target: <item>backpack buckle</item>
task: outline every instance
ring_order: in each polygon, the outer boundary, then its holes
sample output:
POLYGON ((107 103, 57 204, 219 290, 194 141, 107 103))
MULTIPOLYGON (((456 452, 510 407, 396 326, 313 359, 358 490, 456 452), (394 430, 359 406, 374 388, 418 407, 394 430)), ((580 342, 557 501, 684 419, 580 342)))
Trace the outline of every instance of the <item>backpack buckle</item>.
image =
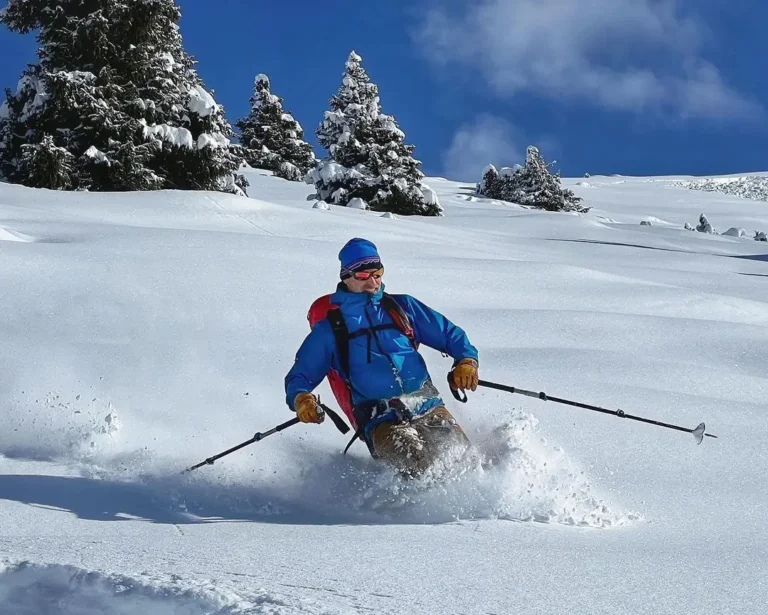
POLYGON ((399 397, 394 397, 385 402, 388 409, 394 411, 399 422, 402 423, 411 422, 413 419, 413 413, 404 403, 399 397))

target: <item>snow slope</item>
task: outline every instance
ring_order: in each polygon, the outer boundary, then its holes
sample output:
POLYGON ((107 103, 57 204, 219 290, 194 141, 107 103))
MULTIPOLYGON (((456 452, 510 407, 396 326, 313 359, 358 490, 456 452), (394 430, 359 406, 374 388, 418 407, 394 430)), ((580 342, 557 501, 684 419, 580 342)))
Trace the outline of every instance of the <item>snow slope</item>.
MULTIPOLYGON (((313 209, 308 186, 249 171, 251 199, 211 193, 88 194, 47 192, 0 184, 0 614, 405 613, 763 613, 768 597, 767 507, 768 479, 768 244, 682 230, 704 211, 716 229, 768 230, 766 203, 675 187, 673 178, 595 177, 565 181, 594 208, 585 215, 552 214, 473 197, 472 187, 437 178, 430 181, 447 213, 441 219, 410 219, 341 208, 313 209), (688 434, 519 396, 480 389, 466 405, 448 403, 477 445, 496 460, 492 468, 471 467, 445 483, 401 485, 357 444, 346 458, 339 453, 347 441, 330 425, 293 427, 187 475, 179 471, 292 417, 283 400, 282 380, 307 329, 306 310, 314 298, 332 290, 338 277, 337 251, 352 236, 365 236, 380 246, 389 291, 412 293, 463 326, 480 352, 483 378, 690 427, 702 421, 718 436, 698 446, 688 434)), ((431 350, 423 351, 440 389, 450 362, 431 350)), ((325 383, 319 391, 326 403, 332 399, 325 383)))

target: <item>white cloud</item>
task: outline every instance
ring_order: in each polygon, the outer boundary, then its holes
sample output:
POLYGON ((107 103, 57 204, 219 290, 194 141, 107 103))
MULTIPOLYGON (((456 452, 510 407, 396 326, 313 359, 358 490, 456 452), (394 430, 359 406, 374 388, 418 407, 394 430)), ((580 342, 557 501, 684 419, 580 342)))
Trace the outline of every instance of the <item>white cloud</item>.
POLYGON ((488 114, 477 116, 474 120, 459 127, 455 133, 448 149, 443 157, 445 175, 452 180, 478 182, 482 171, 487 164, 492 163, 498 166, 511 166, 516 163, 524 162, 526 144, 517 130, 507 120, 488 114))
POLYGON ((651 111, 671 112, 684 117, 713 118, 748 118, 763 114, 760 105, 731 88, 723 80, 717 68, 702 58, 701 46, 711 35, 707 28, 694 18, 678 15, 676 0, 467 0, 459 10, 446 9, 444 1, 427 11, 423 26, 417 34, 420 45, 437 65, 446 67, 454 63, 480 72, 500 95, 513 96, 523 91, 557 99, 573 99, 611 109, 636 112, 651 111))

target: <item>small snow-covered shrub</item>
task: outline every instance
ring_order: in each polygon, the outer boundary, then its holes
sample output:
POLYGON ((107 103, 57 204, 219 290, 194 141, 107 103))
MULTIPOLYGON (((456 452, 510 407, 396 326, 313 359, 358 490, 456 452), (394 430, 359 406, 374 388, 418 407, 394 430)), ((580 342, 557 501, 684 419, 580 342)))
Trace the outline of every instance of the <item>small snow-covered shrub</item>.
POLYGON ((711 192, 717 192, 749 199, 768 201, 768 177, 758 176, 744 176, 742 177, 727 177, 705 178, 690 180, 675 180, 669 185, 695 190, 711 192))
POLYGON ((562 188, 559 173, 555 174, 550 172, 551 165, 547 164, 536 147, 528 146, 525 166, 517 165, 511 168, 502 168, 501 173, 492 165, 486 166, 481 180, 476 187, 476 193, 481 196, 502 200, 549 211, 582 213, 590 210, 580 204, 582 200, 569 189, 562 188))
POLYGON ((699 223, 695 229, 699 232, 706 233, 715 234, 715 231, 704 213, 702 213, 699 219, 699 223))

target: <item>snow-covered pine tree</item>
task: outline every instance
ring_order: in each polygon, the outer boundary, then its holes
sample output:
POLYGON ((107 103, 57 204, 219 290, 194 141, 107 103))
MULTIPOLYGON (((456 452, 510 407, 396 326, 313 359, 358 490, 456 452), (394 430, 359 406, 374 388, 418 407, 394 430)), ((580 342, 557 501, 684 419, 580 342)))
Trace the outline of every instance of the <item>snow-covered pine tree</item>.
POLYGON ((283 99, 271 93, 269 77, 260 73, 255 79, 253 94, 250 99, 251 110, 248 116, 239 120, 235 124, 241 131, 240 140, 246 162, 253 167, 271 170, 279 177, 294 181, 301 181, 315 163, 315 157, 310 144, 305 141, 302 127, 291 115, 282 109, 283 99))
POLYGON ((492 198, 500 198, 503 180, 499 173, 493 164, 489 164, 483 171, 481 180, 476 186, 476 194, 492 198))
POLYGON ((370 79, 361 64, 361 57, 352 51, 347 60, 341 86, 330 102, 330 110, 325 112, 323 120, 316 131, 320 144, 328 150, 329 156, 319 162, 306 178, 307 183, 313 183, 317 191, 316 197, 330 203, 346 205, 353 199, 361 199, 369 209, 408 215, 442 215, 442 210, 435 192, 422 184, 423 174, 419 168, 420 162, 412 157, 414 146, 405 144, 405 136, 393 116, 382 114, 378 88, 370 79))
POLYGON ((517 203, 527 206, 552 211, 569 211, 586 212, 590 210, 579 203, 583 200, 568 189, 562 188, 559 173, 553 174, 549 169, 552 165, 547 164, 536 147, 528 146, 525 165, 503 170, 499 174, 491 164, 485 169, 483 179, 477 186, 478 193, 484 196, 517 203))
POLYGON ((23 145, 39 145, 47 135, 74 158, 65 185, 94 190, 140 190, 162 188, 239 190, 232 179, 242 160, 236 148, 230 147, 231 128, 194 69, 194 61, 184 52, 178 26, 180 10, 173 0, 130 1, 126 0, 10 0, 0 19, 13 32, 38 31, 38 63, 25 70, 15 93, 6 92, 7 99, 0 113, 0 173, 10 182, 28 183, 23 145))
POLYGON ((40 144, 26 144, 22 146, 22 154, 20 163, 21 169, 26 178, 26 186, 61 190, 71 189, 71 181, 74 163, 74 157, 65 149, 55 145, 50 135, 45 135, 40 144))

